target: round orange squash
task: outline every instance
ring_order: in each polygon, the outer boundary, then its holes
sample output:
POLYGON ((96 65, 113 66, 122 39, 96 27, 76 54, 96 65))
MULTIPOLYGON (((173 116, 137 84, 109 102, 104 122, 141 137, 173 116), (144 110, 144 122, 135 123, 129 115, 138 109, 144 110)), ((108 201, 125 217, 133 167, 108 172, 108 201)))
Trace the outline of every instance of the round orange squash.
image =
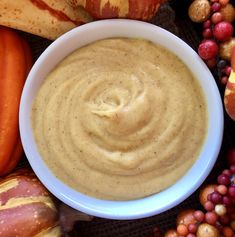
POLYGON ((22 155, 23 151, 19 133, 19 126, 18 119, 20 99, 25 80, 32 64, 32 58, 29 46, 25 40, 21 37, 12 29, 0 26, 0 99, 0 169, 0 177, 9 173, 16 167, 22 155))

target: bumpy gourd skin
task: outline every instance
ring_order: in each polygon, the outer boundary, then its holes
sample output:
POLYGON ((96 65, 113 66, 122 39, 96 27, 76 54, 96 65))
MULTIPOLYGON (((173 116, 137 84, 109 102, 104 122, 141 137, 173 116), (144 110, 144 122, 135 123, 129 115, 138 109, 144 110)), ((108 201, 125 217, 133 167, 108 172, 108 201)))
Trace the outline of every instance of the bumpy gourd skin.
POLYGON ((7 174, 15 168, 22 155, 23 151, 20 139, 18 119, 19 107, 22 90, 28 73, 32 63, 31 51, 27 43, 13 30, 2 26, 0 26, 0 99, 0 168, 0 176, 7 174))
POLYGON ((40 182, 35 175, 30 169, 20 169, 0 181, 0 237, 10 237, 15 236, 22 237, 45 236, 60 237, 62 234, 59 224, 59 216, 52 196, 40 182))

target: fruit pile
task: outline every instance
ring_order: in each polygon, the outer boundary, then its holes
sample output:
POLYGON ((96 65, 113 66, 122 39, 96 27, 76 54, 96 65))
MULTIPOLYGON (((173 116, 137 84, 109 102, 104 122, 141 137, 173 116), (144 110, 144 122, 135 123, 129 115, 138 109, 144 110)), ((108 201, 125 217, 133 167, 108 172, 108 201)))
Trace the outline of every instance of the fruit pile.
POLYGON ((211 70, 213 68, 217 70, 218 77, 221 84, 226 84, 231 71, 230 63, 231 55, 231 50, 233 46, 235 46, 234 30, 233 23, 235 19, 235 10, 233 5, 227 0, 194 0, 191 4, 188 10, 189 17, 193 22, 202 23, 202 33, 203 39, 198 48, 198 53, 200 56, 206 63, 211 70))
POLYGON ((216 183, 207 185, 201 188, 199 195, 199 200, 203 208, 201 210, 187 209, 180 212, 177 217, 176 222, 176 229, 170 229, 165 233, 164 237, 235 237, 235 147, 228 152, 227 157, 229 168, 224 170, 218 175, 216 183))

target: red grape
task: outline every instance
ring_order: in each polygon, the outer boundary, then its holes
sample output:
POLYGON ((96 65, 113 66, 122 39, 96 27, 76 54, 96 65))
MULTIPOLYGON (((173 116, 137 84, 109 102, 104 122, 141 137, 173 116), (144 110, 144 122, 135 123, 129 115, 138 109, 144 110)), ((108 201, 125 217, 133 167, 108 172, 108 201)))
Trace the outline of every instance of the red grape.
POLYGON ((221 203, 222 201, 222 195, 219 193, 215 191, 211 194, 211 201, 215 204, 221 203))
POLYGON ((222 174, 218 176, 217 181, 219 184, 225 185, 229 185, 230 183, 230 177, 229 176, 225 174, 222 174))
POLYGON ((214 26, 213 33, 216 39, 220 41, 226 41, 230 39, 232 37, 234 29, 233 30, 233 25, 231 23, 224 21, 222 21, 218 23, 214 26))
POLYGON ((227 188, 226 186, 221 184, 222 185, 218 185, 216 188, 216 191, 223 195, 225 195, 226 194, 228 189, 227 188))
POLYGON ((220 81, 222 85, 226 85, 228 81, 228 77, 227 76, 223 76, 220 81))
POLYGON ((208 202, 205 202, 204 207, 207 211, 211 211, 214 210, 215 205, 210 201, 206 201, 208 202))
POLYGON ((211 9, 213 12, 219 11, 221 7, 221 4, 217 2, 216 2, 212 4, 211 9))
POLYGON ((206 28, 210 28, 211 26, 211 21, 210 20, 206 20, 203 24, 203 27, 206 28))
POLYGON ((229 223, 230 221, 229 217, 226 215, 221 216, 219 218, 219 222, 220 220, 221 224, 225 225, 229 223))
POLYGON ((190 224, 188 227, 189 232, 194 234, 195 232, 196 234, 197 229, 197 225, 195 224, 190 224))
POLYGON ((190 233, 185 237, 196 237, 196 235, 191 233, 190 233))
POLYGON ((225 175, 231 176, 232 174, 230 170, 226 169, 224 170, 223 170, 222 174, 227 174, 225 175))
POLYGON ((205 215, 205 220, 208 224, 215 225, 218 219, 218 215, 214 212, 207 212, 205 215))
POLYGON ((211 196, 212 192, 207 195, 207 200, 210 201, 211 201, 211 197, 212 195, 211 196))
POLYGON ((213 24, 216 24, 222 21, 223 20, 223 16, 220 12, 216 12, 212 14, 211 19, 211 20, 213 24))
POLYGON ((235 197, 235 187, 234 186, 230 186, 228 189, 228 192, 231 197, 235 197))
POLYGON ((230 75, 231 71, 231 67, 230 66, 226 66, 225 69, 225 73, 228 77, 230 75))
POLYGON ((210 28, 206 28, 202 31, 204 32, 202 33, 204 38, 208 39, 212 37, 213 35, 213 33, 211 29, 210 28))
POLYGON ((202 41, 198 48, 198 53, 202 59, 206 60, 210 59, 215 58, 217 54, 219 49, 218 46, 215 41, 207 39, 207 40, 202 41))
POLYGON ((225 204, 227 206, 232 204, 232 202, 231 197, 227 196, 223 196, 223 204, 225 204))
POLYGON ((228 77, 230 75, 231 71, 232 70, 230 66, 226 66, 222 69, 222 73, 226 74, 228 77))
POLYGON ((194 212, 194 216, 197 221, 199 222, 203 222, 204 220, 205 215, 204 214, 202 211, 198 210, 194 212))

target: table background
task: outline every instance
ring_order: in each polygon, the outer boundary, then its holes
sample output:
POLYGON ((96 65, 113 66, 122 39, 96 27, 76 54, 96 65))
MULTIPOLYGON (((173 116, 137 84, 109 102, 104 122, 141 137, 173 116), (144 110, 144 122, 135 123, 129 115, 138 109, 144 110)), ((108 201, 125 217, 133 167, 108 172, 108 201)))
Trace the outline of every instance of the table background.
MULTIPOLYGON (((96 218, 91 222, 80 222, 76 224, 74 229, 70 236, 91 237, 109 237, 113 236, 118 237, 149 237, 155 227, 159 227, 162 232, 175 226, 175 220, 178 213, 182 210, 188 208, 201 209, 198 199, 199 190, 198 190, 182 203, 174 208, 159 215, 147 218, 137 220, 125 221, 109 220, 100 218, 96 218)), ((187 42, 195 51, 201 39, 201 25, 191 22, 188 17, 187 10, 191 0, 171 0, 168 4, 164 4, 151 22, 151 23, 162 27, 178 36, 186 42, 187 42)), ((225 113, 225 122, 223 142, 219 156, 215 166, 209 176, 203 184, 215 182, 217 176, 226 165, 225 157, 228 149, 235 145, 235 122, 233 121, 225 113)), ((51 41, 32 35, 25 33, 21 33, 28 41, 33 51, 34 60, 36 60, 51 42, 51 41)), ((221 93, 221 97, 223 100, 224 87, 218 84, 221 93)), ((28 165, 27 160, 24 158, 20 165, 28 165)), ((215 71, 212 72, 216 81, 217 81, 217 76, 215 71)))

